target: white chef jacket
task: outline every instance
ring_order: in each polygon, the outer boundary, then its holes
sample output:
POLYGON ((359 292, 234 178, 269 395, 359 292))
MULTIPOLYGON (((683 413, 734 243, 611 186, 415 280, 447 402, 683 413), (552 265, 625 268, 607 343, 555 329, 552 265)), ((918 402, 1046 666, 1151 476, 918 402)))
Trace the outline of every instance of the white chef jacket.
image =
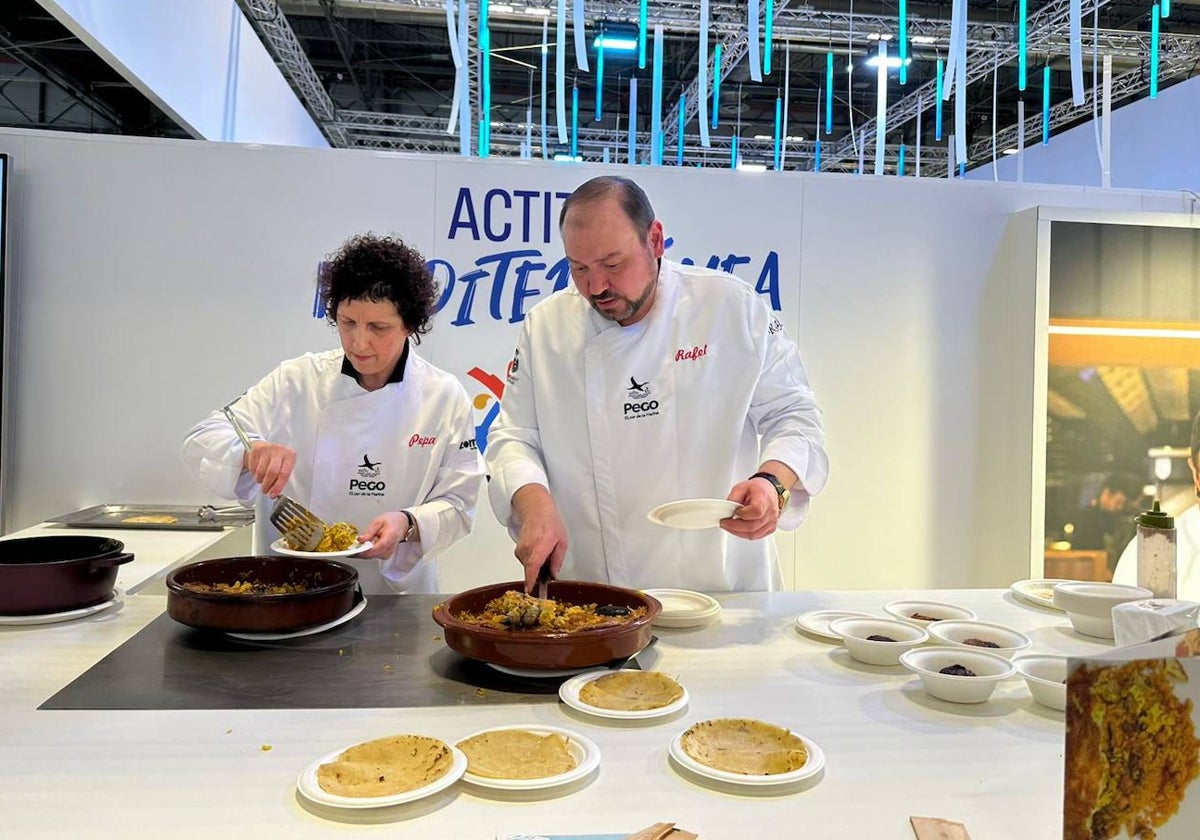
MULTIPOLYGON (((436 567, 431 560, 470 531, 482 473, 468 394, 456 378, 418 357, 410 342, 401 380, 370 392, 343 371, 343 350, 307 355, 283 362, 235 403, 233 410, 250 437, 285 445, 297 451, 296 465, 284 492, 329 522, 348 521, 362 531, 381 513, 408 510, 418 523, 420 540, 403 543, 386 559, 343 559, 358 568, 364 593, 439 592, 436 567)), ((187 433, 182 450, 186 465, 214 494, 256 507, 255 552, 264 555, 279 534, 267 518, 275 501, 265 497, 251 474, 242 469, 244 448, 228 420, 217 410, 187 433)))
MULTIPOLYGON (((1177 599, 1200 601, 1200 505, 1193 504, 1175 520, 1176 537, 1177 599)), ((1113 583, 1137 585, 1137 540, 1135 536, 1122 552, 1113 576, 1113 583)))
POLYGON ((732 275, 662 260, 653 309, 637 323, 625 327, 601 317, 572 285, 533 307, 524 320, 498 416, 490 430, 485 454, 492 510, 515 538, 511 496, 530 482, 547 486, 560 509, 569 538, 562 578, 601 581, 631 587, 680 587, 703 591, 766 590, 780 588, 782 577, 773 539, 743 540, 718 529, 683 531, 651 523, 646 514, 661 503, 688 498, 725 498, 733 484, 750 476, 766 459, 786 463, 803 481, 780 518, 780 528, 793 529, 805 519, 811 495, 823 489, 828 473, 822 422, 796 346, 753 288, 732 275))

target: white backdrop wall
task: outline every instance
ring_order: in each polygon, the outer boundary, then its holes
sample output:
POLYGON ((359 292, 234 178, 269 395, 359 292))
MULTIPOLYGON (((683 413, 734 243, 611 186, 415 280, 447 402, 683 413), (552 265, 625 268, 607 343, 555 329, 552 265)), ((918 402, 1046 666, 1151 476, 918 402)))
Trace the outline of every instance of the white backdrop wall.
MULTIPOLYGON (((1189 189, 1200 192, 1200 156, 1195 152, 1200 146, 1200 76, 1164 89, 1155 100, 1143 98, 1111 112, 1111 186, 1118 188, 1157 190, 1189 189)), ((1096 147, 1096 122, 1089 121, 1052 137, 1046 146, 1040 145, 1040 133, 1035 137, 1027 135, 1023 176, 1026 183, 1096 186, 1101 185, 1101 169, 1096 147)), ((995 176, 1002 181, 1016 182, 1017 176, 1016 156, 1003 156, 997 161, 995 176)), ((990 181, 994 179, 991 160, 967 173, 967 179, 990 181)))
MULTIPOLYGON (((1170 212, 1183 207, 1178 196, 987 185, 931 180, 611 167, 417 157, 339 150, 311 150, 0 131, 0 150, 13 155, 11 274, 16 287, 13 484, 4 517, 9 530, 103 501, 210 502, 179 465, 180 436, 197 419, 242 391, 283 358, 337 345, 334 333, 311 315, 316 264, 350 235, 366 230, 400 233, 438 263, 447 301, 421 348, 433 362, 461 376, 484 424, 494 402, 485 374, 503 374, 522 312, 565 280, 555 224, 560 195, 602 170, 632 173, 645 186, 673 241, 671 256, 723 261, 751 283, 777 276, 780 318, 799 343, 826 418, 833 477, 803 528, 779 539, 788 579, 801 588, 1003 585, 1028 573, 1030 540, 1035 227, 1009 215, 1037 204, 1170 212)), ((510 542, 481 500, 476 531, 443 559, 445 591, 515 575, 510 542)))

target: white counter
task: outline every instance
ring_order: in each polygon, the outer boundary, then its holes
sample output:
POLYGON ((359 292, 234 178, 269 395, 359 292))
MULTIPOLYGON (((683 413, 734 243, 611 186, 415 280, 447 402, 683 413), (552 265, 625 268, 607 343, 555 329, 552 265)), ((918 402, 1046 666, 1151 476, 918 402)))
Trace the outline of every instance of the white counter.
MULTIPOLYGON (((792 619, 810 609, 840 608, 879 612, 883 602, 917 593, 848 592, 724 595, 721 622, 699 630, 656 630, 661 642, 643 655, 643 664, 676 676, 690 691, 691 706, 677 719, 651 725, 613 726, 578 717, 559 703, 461 708, 252 711, 38 711, 36 707, 163 611, 166 599, 146 594, 131 596, 120 611, 69 624, 0 629, 0 771, 0 837, 67 837, 322 837, 341 834, 461 840, 487 840, 517 832, 574 833, 631 831, 664 819, 699 832, 703 840, 812 837, 911 840, 910 814, 959 820, 979 840, 1058 840, 1061 836, 1063 716, 1034 704, 1020 678, 1001 684, 990 703, 963 707, 934 700, 901 668, 873 668, 853 663, 840 648, 797 633, 792 619), (303 767, 330 750, 390 733, 417 732, 452 742, 482 727, 508 723, 564 725, 590 737, 602 750, 601 768, 592 778, 555 796, 500 795, 459 784, 430 799, 378 811, 340 812, 307 805, 294 790, 303 767), (753 716, 798 730, 823 747, 828 765, 814 785, 780 796, 708 787, 670 764, 666 747, 673 736, 697 720, 719 716, 753 716)), ((1036 652, 1095 652, 1108 647, 1075 634, 1062 614, 1021 606, 1002 591, 937 591, 935 599, 970 606, 982 619, 1012 626, 1031 634, 1036 652)))

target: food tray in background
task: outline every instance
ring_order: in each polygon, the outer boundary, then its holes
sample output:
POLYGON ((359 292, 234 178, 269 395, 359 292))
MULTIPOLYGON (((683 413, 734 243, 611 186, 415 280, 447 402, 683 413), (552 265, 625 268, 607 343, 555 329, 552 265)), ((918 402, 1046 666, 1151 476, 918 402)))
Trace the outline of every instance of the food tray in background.
POLYGON ((49 518, 47 521, 80 528, 209 531, 220 531, 227 527, 249 524, 254 520, 254 510, 248 509, 243 513, 220 515, 211 520, 201 520, 199 505, 101 504, 60 516, 49 518))

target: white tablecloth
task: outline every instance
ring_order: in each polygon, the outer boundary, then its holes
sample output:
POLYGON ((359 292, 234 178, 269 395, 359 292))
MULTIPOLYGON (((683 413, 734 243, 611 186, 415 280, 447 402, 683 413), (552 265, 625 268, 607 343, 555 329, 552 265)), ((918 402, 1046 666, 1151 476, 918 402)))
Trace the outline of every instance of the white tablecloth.
POLYGON ((1075 653, 1103 651, 1108 646, 1075 634, 1062 614, 1021 605, 1002 590, 935 592, 798 592, 718 596, 725 608, 720 621, 700 630, 657 630, 660 640, 640 661, 678 678, 690 690, 691 706, 678 718, 650 725, 612 725, 577 716, 560 703, 461 708, 244 711, 38 711, 35 707, 164 611, 164 597, 132 595, 120 611, 69 624, 0 630, 0 837, 110 837, 307 838, 339 834, 480 840, 521 832, 570 833, 632 831, 660 820, 674 821, 710 840, 717 838, 853 838, 911 840, 910 815, 943 817, 963 822, 976 840, 1057 840, 1061 835, 1063 715, 1034 704, 1019 677, 1001 684, 990 703, 960 707, 930 698, 906 670, 858 665, 840 647, 797 633, 793 619, 808 610, 838 608, 878 613, 891 598, 924 596, 968 606, 982 619, 1021 629, 1034 638, 1034 652, 1075 653), (315 758, 342 746, 396 732, 416 732, 452 741, 489 725, 554 724, 578 730, 598 743, 603 758, 597 775, 555 795, 497 794, 459 784, 427 800, 377 811, 338 812, 306 804, 295 791, 296 775, 315 758), (686 775, 667 759, 670 739, 695 721, 718 716, 755 717, 800 731, 823 748, 828 766, 813 785, 781 795, 713 786, 686 775))

